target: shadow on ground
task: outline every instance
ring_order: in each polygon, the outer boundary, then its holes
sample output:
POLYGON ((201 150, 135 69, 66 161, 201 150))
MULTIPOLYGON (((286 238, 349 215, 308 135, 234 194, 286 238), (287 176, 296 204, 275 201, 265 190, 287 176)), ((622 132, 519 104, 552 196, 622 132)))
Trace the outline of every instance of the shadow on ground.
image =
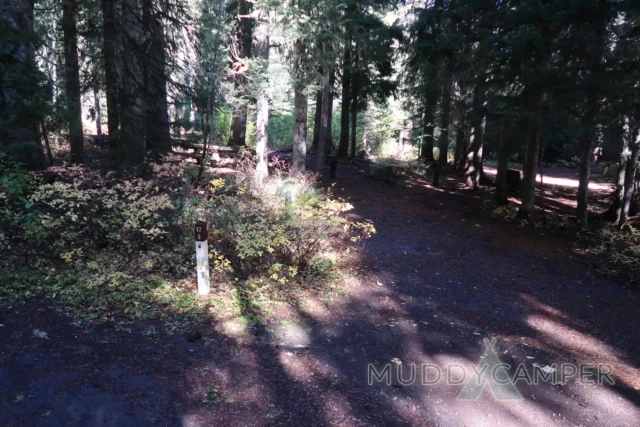
POLYGON ((147 324, 121 331, 105 325, 73 326, 71 319, 56 313, 51 302, 0 307, 0 425, 140 426, 145 425, 190 426, 230 425, 235 426, 318 426, 403 425, 482 426, 487 425, 634 426, 640 424, 640 346, 637 295, 591 273, 571 258, 558 252, 551 238, 532 242, 511 229, 498 230, 499 225, 473 221, 464 209, 466 195, 450 196, 417 184, 408 189, 380 184, 351 169, 343 171, 335 192, 353 201, 355 218, 372 219, 379 233, 350 259, 350 284, 345 297, 331 304, 320 301, 298 301, 295 319, 267 325, 248 325, 232 321, 209 324, 200 339, 190 343, 184 335, 166 334, 147 324), (487 388, 476 402, 456 399, 463 388, 460 371, 451 373, 452 384, 447 384, 446 367, 478 365, 485 350, 482 339, 495 336, 497 354, 504 363, 544 366, 565 363, 607 364, 613 367, 616 385, 591 385, 573 379, 564 384, 517 385, 522 401, 498 401, 487 388), (404 385, 399 381, 367 383, 368 364, 381 368, 388 364, 408 377, 411 364, 441 366, 445 374, 438 383, 423 385, 420 371, 414 384, 404 385), (35 337, 34 329, 47 331, 47 338, 35 337))

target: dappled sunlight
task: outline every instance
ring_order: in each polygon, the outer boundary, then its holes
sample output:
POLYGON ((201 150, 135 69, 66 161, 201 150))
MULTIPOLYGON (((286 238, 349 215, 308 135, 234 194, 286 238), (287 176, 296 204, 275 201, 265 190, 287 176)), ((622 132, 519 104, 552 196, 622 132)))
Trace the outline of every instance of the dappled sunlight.
MULTIPOLYGON (((560 187, 577 189, 579 186, 579 182, 578 178, 570 178, 554 176, 555 171, 552 169, 548 169, 544 171, 544 175, 536 174, 536 181, 539 183, 544 183, 545 186, 560 187)), ((608 183, 599 183, 592 180, 589 184, 589 189, 596 191, 609 191, 613 190, 614 186, 608 183)), ((497 176, 497 169, 489 166, 484 166, 483 170, 488 175, 493 176, 497 176)))
POLYGON ((529 315, 526 322, 536 331, 544 335, 544 341, 551 345, 561 352, 570 355, 577 363, 594 364, 607 364, 612 366, 615 378, 623 382, 629 388, 637 387, 640 380, 640 369, 626 362, 620 352, 597 339, 543 316, 535 315, 529 315))

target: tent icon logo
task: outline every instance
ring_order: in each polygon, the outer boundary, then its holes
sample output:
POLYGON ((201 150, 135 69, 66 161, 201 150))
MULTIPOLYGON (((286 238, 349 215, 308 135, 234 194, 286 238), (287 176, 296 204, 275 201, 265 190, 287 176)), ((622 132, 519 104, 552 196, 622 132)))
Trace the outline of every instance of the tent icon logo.
POLYGON ((489 339, 484 337, 485 351, 478 365, 473 367, 474 374, 457 398, 459 400, 477 400, 481 395, 487 383, 496 400, 506 401, 523 400, 522 396, 509 376, 508 369, 512 366, 502 363, 495 350, 496 338, 489 339))

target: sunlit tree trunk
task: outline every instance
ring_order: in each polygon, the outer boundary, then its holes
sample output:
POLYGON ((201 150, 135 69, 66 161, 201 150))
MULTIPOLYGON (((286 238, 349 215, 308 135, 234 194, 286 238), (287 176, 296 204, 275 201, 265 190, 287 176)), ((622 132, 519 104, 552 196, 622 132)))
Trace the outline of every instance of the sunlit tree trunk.
POLYGON ((627 117, 625 120, 627 128, 624 133, 628 133, 631 137, 629 143, 630 153, 626 165, 624 185, 624 191, 621 206, 621 211, 619 223, 619 227, 622 229, 626 226, 630 213, 632 201, 636 184, 636 177, 638 166, 638 159, 640 152, 640 130, 636 121, 627 117))
POLYGON ((69 126, 71 162, 79 164, 84 163, 84 153, 82 123, 82 115, 78 53, 77 30, 76 26, 77 4, 75 0, 62 0, 62 12, 63 10, 62 22, 64 41, 65 75, 65 83, 67 107, 67 118, 69 126))
POLYGON ((316 98, 314 119, 313 138, 312 140, 311 151, 317 151, 318 147, 319 138, 321 122, 322 104, 322 97, 323 91, 319 90, 316 94, 316 98))
POLYGON ((109 144, 113 159, 120 148, 119 139, 120 119, 118 93, 117 49, 117 33, 115 11, 116 5, 119 4, 119 0, 102 0, 101 3, 103 18, 103 38, 104 46, 103 50, 105 78, 105 87, 107 111, 107 121, 109 136, 109 144))
POLYGON ((322 174, 324 170, 326 154, 326 146, 328 139, 328 133, 330 130, 329 124, 330 106, 330 93, 331 89, 330 80, 330 76, 331 72, 325 67, 326 72, 323 75, 322 102, 322 107, 320 119, 320 125, 318 141, 318 146, 316 170, 319 174, 322 174))
POLYGON ((325 151, 333 151, 333 104, 334 98, 335 76, 335 70, 332 69, 332 71, 330 74, 330 86, 328 104, 328 129, 326 134, 325 151))
POLYGON ((307 135, 307 112, 308 108, 307 97, 304 92, 305 87, 304 80, 305 77, 302 63, 304 51, 304 42, 298 38, 295 43, 296 56, 294 67, 295 74, 294 93, 294 128, 292 162, 292 166, 295 171, 305 171, 307 135))
POLYGON ((344 157, 348 155, 349 137, 349 123, 351 99, 351 53, 352 33, 351 26, 347 25, 346 32, 343 60, 342 83, 342 99, 341 122, 340 140, 338 150, 338 156, 344 157))
POLYGON ((479 188, 481 178, 483 171, 483 150, 484 130, 483 126, 484 116, 484 108, 485 88, 483 83, 479 82, 474 86, 471 116, 472 116, 471 129, 471 133, 469 139, 469 145, 466 154, 465 172, 466 186, 476 189, 479 188))
MULTIPOLYGON (((357 136, 357 117, 359 101, 358 98, 359 94, 358 92, 359 88, 356 81, 352 81, 351 88, 351 103, 350 108, 351 120, 350 118, 351 126, 350 144, 351 146, 350 154, 351 158, 356 158, 357 136)), ((353 69, 356 70, 359 64, 358 43, 356 42, 352 52, 353 62, 353 69)))
POLYGON ((613 223, 618 223, 621 217, 623 204, 626 172, 626 166, 630 155, 629 144, 632 137, 628 116, 623 116, 621 121, 622 127, 622 145, 616 180, 616 188, 614 194, 614 199, 611 207, 609 211, 613 213, 612 220, 613 223))
MULTIPOLYGON (((241 61, 247 61, 251 56, 253 32, 254 20, 249 17, 252 12, 253 6, 253 2, 246 0, 239 0, 237 3, 237 19, 236 26, 234 30, 234 45, 232 48, 232 56, 237 55, 237 58, 232 58, 235 76, 235 89, 243 96, 248 83, 248 81, 243 71, 241 61)), ((245 146, 246 142, 247 106, 244 104, 234 106, 232 114, 232 119, 230 143, 234 145, 245 146)))
MULTIPOLYGON (((256 155, 257 159, 256 170, 256 178, 257 182, 261 182, 268 174, 267 154, 268 138, 269 102, 265 87, 259 89, 256 108, 256 155)), ((256 29, 255 40, 255 53, 260 62, 260 68, 265 76, 265 80, 264 84, 267 84, 266 79, 269 57, 269 32, 267 22, 260 22, 262 19, 267 20, 268 16, 264 16, 258 19, 259 22, 256 29)))

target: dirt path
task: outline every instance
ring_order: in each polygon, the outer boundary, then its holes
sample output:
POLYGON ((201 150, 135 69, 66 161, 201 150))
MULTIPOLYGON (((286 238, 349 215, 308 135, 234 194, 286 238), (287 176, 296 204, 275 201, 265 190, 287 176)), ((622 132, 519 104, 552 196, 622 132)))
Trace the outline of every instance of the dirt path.
POLYGON ((355 217, 374 220, 379 233, 353 255, 353 281, 345 296, 329 306, 317 301, 300 304, 296 320, 249 329, 232 322, 210 326, 203 339, 190 344, 183 335, 163 335, 147 325, 119 332, 108 326, 72 326, 70 319, 55 313, 48 303, 0 308, 0 425, 140 426, 144 425, 189 426, 238 425, 345 426, 375 425, 510 426, 640 426, 640 306, 638 296, 592 274, 569 255, 564 244, 548 236, 536 237, 477 215, 478 204, 472 192, 449 194, 415 183, 391 186, 380 184, 351 169, 341 171, 336 194, 351 198, 355 217), (537 385, 516 384, 522 400, 510 401, 495 399, 487 386, 478 400, 465 401, 457 399, 473 371, 461 384, 461 367, 480 364, 485 349, 482 338, 496 338, 495 353, 503 363, 533 367, 564 363, 605 364, 613 366, 615 385, 592 385, 570 378, 563 386, 549 382, 537 385), (387 363, 394 374, 401 365, 408 380, 412 364, 418 367, 415 383, 367 383, 367 364, 373 364, 380 372, 387 363), (432 366, 425 379, 434 384, 422 384, 421 364, 432 366), (47 332, 47 338, 34 337, 35 328, 47 332), (436 368, 442 369, 441 380, 435 383, 436 368), (447 367, 454 384, 447 384, 447 367))

